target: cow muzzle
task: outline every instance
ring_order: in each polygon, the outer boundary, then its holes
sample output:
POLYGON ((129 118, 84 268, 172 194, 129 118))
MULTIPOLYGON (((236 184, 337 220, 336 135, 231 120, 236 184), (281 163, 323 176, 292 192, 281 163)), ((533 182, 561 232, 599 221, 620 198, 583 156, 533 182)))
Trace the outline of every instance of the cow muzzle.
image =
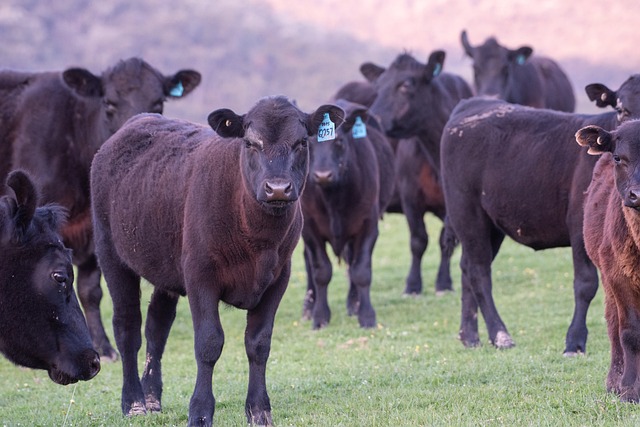
POLYGON ((626 207, 629 207, 640 211, 640 187, 631 187, 627 193, 624 199, 624 203, 626 207))
POLYGON ((264 201, 271 204, 287 203, 295 201, 297 198, 295 190, 294 192, 294 187, 291 181, 282 179, 265 180, 264 187, 264 191, 265 197, 264 201))

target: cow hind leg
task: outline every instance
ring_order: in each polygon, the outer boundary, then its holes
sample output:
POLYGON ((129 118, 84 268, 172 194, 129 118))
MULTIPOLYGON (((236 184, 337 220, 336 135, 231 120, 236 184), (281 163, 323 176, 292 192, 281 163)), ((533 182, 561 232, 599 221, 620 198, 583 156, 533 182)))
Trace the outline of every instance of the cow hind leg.
POLYGON ((441 231, 439 241, 441 256, 439 267, 436 280, 436 296, 453 290, 450 268, 451 259, 455 248, 457 244, 457 240, 454 232, 445 219, 443 222, 443 227, 441 231))
POLYGON ((371 262, 373 250, 378 234, 377 223, 375 227, 364 233, 356 239, 351 249, 351 263, 349 266, 349 278, 358 295, 358 317, 359 325, 363 328, 373 328, 377 326, 376 314, 371 302, 370 295, 370 291, 372 280, 372 262, 371 262))
POLYGON ((145 367, 141 381, 145 397, 145 403, 147 411, 154 412, 161 412, 162 383, 161 360, 169 333, 176 314, 176 308, 179 296, 175 294, 170 294, 160 290, 155 289, 152 295, 147 314, 147 320, 145 326, 145 335, 147 342, 147 350, 145 367))
POLYGON ((404 295, 417 295, 422 293, 423 284, 421 270, 422 259, 428 245, 428 236, 424 220, 424 210, 419 209, 403 197, 402 202, 402 208, 405 214, 410 234, 411 265, 406 279, 404 295))
POLYGON ((610 343, 610 348, 611 358, 610 365, 606 380, 606 388, 607 392, 614 393, 620 395, 621 391, 621 382, 624 366, 624 353, 620 336, 620 324, 618 314, 618 310, 614 296, 607 292, 605 296, 605 315, 610 343))

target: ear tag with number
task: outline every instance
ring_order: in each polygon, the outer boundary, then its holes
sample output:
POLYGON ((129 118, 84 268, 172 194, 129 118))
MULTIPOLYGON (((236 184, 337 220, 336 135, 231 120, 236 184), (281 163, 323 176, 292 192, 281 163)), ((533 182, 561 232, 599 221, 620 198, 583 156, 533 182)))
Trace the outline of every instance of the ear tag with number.
POLYGON ((184 88, 180 80, 177 85, 176 85, 171 89, 169 94, 172 96, 176 97, 180 97, 182 96, 184 92, 184 88))
POLYGON ((357 116, 354 124, 352 128, 352 137, 355 139, 361 138, 365 138, 367 135, 366 126, 362 120, 360 116, 357 116))
POLYGON ((327 141, 335 139, 335 126, 334 122, 332 122, 330 118, 329 113, 324 113, 324 117, 322 122, 319 127, 318 132, 317 141, 320 142, 327 141))

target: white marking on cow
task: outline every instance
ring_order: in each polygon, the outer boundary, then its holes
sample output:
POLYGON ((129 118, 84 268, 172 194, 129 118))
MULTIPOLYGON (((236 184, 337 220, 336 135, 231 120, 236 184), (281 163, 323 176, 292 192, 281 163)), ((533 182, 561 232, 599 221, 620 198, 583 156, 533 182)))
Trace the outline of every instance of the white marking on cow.
POLYGON ((504 331, 499 331, 496 335, 496 337, 494 343, 493 343, 496 347, 501 348, 506 348, 513 347, 515 344, 511 337, 510 338, 509 334, 504 331))

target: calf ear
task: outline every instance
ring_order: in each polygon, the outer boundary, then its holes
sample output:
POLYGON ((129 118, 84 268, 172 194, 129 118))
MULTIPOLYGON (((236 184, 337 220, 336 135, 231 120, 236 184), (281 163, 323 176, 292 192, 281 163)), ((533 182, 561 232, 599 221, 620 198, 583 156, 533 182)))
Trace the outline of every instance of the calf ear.
POLYGON ((368 118, 368 110, 366 107, 358 105, 357 107, 350 110, 348 114, 345 118, 344 124, 342 125, 344 132, 349 132, 353 127, 358 117, 360 117, 364 124, 366 123, 368 118))
POLYGON ((361 65, 359 69, 362 75, 370 82, 375 82, 378 78, 386 69, 370 62, 366 62, 361 65))
POLYGON ((474 57, 475 48, 472 47, 468 40, 468 38, 466 30, 461 31, 461 43, 467 55, 472 58, 474 57))
POLYGON ((201 83, 201 75, 199 72, 192 70, 180 70, 174 75, 166 78, 165 83, 165 95, 174 98, 184 97, 195 89, 201 83))
POLYGON ((218 109, 209 114, 208 118, 208 122, 212 129, 221 136, 225 138, 240 138, 244 137, 244 129, 243 122, 244 116, 240 116, 229 109, 218 109))
POLYGON ((86 69, 80 68, 71 68, 64 71, 62 75, 64 83, 72 90, 80 96, 95 97, 102 97, 103 95, 102 82, 100 77, 96 76, 86 69))
POLYGON ((441 73, 443 66, 446 54, 443 50, 436 50, 431 53, 424 71, 424 79, 428 82, 441 73))
POLYGON ((518 65, 523 65, 526 61, 533 53, 533 49, 528 46, 523 46, 517 49, 509 51, 507 57, 510 62, 514 62, 518 65))
POLYGON ((308 115, 307 126, 309 136, 317 135, 316 134, 324 118, 324 114, 328 113, 331 120, 334 124, 336 130, 345 121, 345 111, 336 105, 328 104, 320 106, 315 112, 308 115))
POLYGON ((27 230, 33 218, 38 200, 38 197, 35 186, 27 174, 22 171, 18 170, 10 173, 6 182, 9 187, 14 191, 15 195, 16 205, 13 214, 14 222, 17 229, 22 234, 27 230))
POLYGON ((615 149, 613 141, 612 134, 597 126, 591 125, 580 129, 576 132, 575 137, 579 145, 588 147, 588 154, 595 155, 600 155, 605 152, 611 152, 615 149))
POLYGON ((609 106, 615 108, 617 103, 617 94, 606 86, 602 84, 598 83, 593 83, 595 84, 590 84, 585 87, 585 90, 590 100, 591 101, 595 101, 598 107, 603 108, 609 106))

